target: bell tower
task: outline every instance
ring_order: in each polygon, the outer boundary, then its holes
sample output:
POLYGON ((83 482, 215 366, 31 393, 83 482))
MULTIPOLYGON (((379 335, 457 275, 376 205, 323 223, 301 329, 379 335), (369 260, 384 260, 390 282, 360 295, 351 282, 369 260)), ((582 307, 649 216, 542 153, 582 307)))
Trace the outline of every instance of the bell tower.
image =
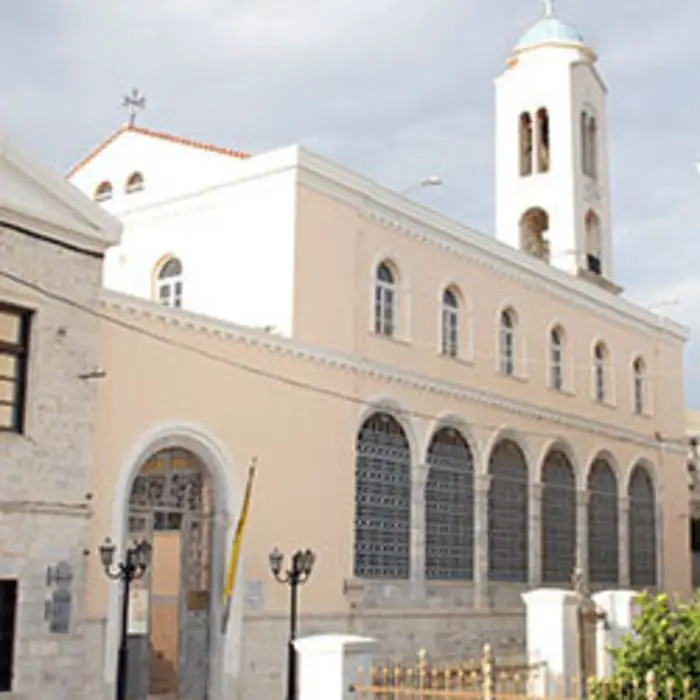
POLYGON ((553 0, 544 0, 544 14, 525 34, 515 47, 504 72, 496 81, 496 238, 570 274, 585 278, 616 293, 620 291, 613 282, 613 272, 606 117, 606 88, 596 68, 597 57, 576 28, 558 18, 554 13, 553 0))

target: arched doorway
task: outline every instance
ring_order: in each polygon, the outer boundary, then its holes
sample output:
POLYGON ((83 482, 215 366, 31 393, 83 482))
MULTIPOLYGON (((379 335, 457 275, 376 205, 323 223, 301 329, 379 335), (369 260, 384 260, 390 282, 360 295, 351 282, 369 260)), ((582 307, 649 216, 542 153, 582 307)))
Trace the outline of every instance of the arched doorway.
POLYGON ((152 562, 146 576, 134 585, 130 603, 128 693, 130 700, 172 700, 176 699, 206 700, 209 696, 210 623, 213 503, 211 479, 205 466, 191 451, 168 447, 155 453, 142 464, 132 484, 129 496, 127 535, 128 540, 147 538, 152 546, 152 562))

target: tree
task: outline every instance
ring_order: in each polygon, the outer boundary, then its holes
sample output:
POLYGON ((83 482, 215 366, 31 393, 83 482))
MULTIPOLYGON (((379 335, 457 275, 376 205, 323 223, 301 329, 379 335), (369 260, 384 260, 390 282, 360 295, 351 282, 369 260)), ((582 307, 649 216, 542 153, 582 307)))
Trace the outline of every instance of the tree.
POLYGON ((656 687, 658 698, 684 698, 683 688, 689 689, 695 698, 700 688, 700 596, 696 595, 689 603, 672 604, 665 593, 655 596, 645 593, 638 599, 641 609, 633 624, 633 634, 627 635, 619 648, 610 650, 615 662, 615 675, 607 681, 595 684, 592 695, 596 698, 605 698, 609 700, 643 697, 651 683, 656 687))

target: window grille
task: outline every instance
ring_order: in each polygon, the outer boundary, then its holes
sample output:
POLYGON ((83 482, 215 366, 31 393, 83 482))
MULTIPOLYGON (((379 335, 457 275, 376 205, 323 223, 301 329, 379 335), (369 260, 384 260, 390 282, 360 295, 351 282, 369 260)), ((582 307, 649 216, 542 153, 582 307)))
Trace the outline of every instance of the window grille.
POLYGON ((454 291, 447 289, 443 295, 442 322, 442 353, 450 357, 457 357, 459 353, 459 302, 457 296, 454 291))
POLYGON ((616 477, 610 465, 605 460, 599 459, 593 463, 588 479, 588 503, 587 510, 588 532, 588 559, 589 581, 594 584, 606 584, 615 586, 619 585, 619 533, 618 486, 616 477))
POLYGON ((630 583, 632 587, 656 586, 657 582, 656 509, 656 502, 654 488, 651 477, 646 469, 638 464, 634 469, 629 485, 629 545, 630 583))
POLYGON ((594 366, 595 388, 595 398, 598 403, 604 403, 606 399, 606 379, 605 377, 607 352, 603 344, 599 343, 595 346, 594 355, 594 366))
POLYGON ((369 418, 362 426, 357 439, 356 474, 355 553, 354 569, 355 575, 362 578, 408 579, 410 571, 411 470, 411 453, 404 431, 396 420, 388 414, 378 413, 369 418))
POLYGON ((504 310, 501 315, 500 324, 500 350, 501 372, 506 375, 513 376, 515 369, 515 324, 512 312, 508 310, 504 310))
POLYGON ((551 355, 550 359, 551 365, 551 387, 557 391, 561 391, 564 385, 563 362, 563 343, 562 332, 558 329, 551 330, 550 345, 550 351, 551 355))
POLYGON ((643 361, 640 357, 634 361, 633 368, 634 396, 634 410, 637 415, 643 415, 645 408, 645 366, 643 361))
POLYGON ((396 282, 395 277, 392 271, 386 263, 381 263, 377 269, 375 284, 375 333, 388 337, 393 337, 395 332, 396 314, 396 282))

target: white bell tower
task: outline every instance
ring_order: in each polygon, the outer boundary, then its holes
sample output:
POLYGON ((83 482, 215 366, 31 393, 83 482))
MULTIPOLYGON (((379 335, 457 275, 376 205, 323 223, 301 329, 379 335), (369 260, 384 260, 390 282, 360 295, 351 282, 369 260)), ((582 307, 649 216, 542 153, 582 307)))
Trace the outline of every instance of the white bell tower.
POLYGON ((570 273, 587 279, 616 293, 621 290, 613 284, 613 271, 606 116, 606 88, 596 69, 596 56, 575 27, 560 20, 554 15, 553 0, 544 0, 544 16, 530 28, 514 49, 506 70, 496 81, 496 238, 570 273))

